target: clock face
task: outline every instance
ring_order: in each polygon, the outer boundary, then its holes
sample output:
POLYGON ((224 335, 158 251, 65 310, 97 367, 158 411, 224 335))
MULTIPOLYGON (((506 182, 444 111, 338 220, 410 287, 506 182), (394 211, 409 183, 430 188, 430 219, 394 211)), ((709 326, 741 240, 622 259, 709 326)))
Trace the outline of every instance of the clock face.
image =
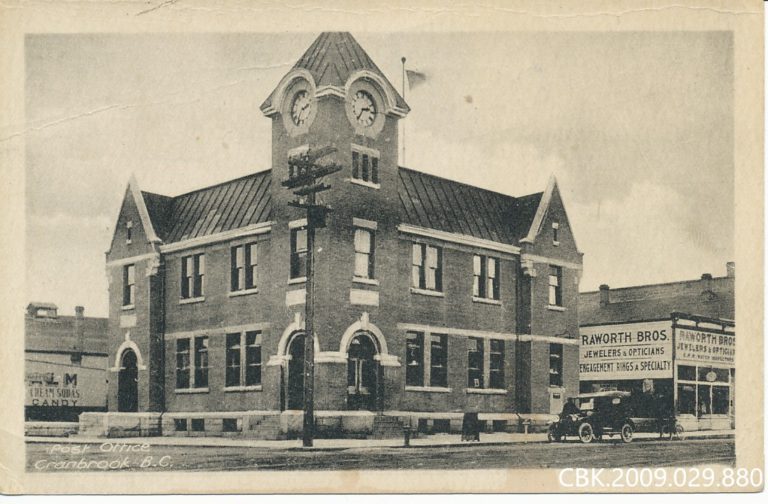
POLYGON ((297 93, 294 98, 291 107, 291 116, 293 123, 297 126, 301 126, 305 124, 310 115, 312 104, 308 93, 305 89, 297 93))
POLYGON ((352 102, 352 111, 357 123, 363 126, 371 126, 375 120, 377 111, 375 102, 372 96, 366 91, 361 90, 356 92, 352 102))

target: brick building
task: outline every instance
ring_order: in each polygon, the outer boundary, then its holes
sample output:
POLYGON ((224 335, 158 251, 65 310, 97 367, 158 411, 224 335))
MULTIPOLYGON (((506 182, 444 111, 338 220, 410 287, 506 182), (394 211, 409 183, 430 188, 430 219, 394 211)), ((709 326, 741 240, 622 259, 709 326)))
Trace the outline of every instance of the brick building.
POLYGON ((305 284, 306 222, 302 211, 287 205, 295 196, 280 184, 289 177, 288 157, 328 145, 338 150, 329 158, 345 168, 327 179, 332 188, 320 197, 334 209, 316 236, 315 405, 318 429, 329 434, 348 432, 369 433, 384 425, 406 421, 426 431, 460 427, 462 412, 475 410, 491 429, 515 428, 521 419, 535 419, 559 410, 564 393, 578 390, 578 285, 582 264, 555 179, 541 193, 512 197, 398 166, 398 122, 410 112, 406 102, 349 33, 322 33, 260 107, 272 124, 272 169, 174 197, 142 192, 133 178, 127 188, 107 260, 110 307, 110 415, 80 420, 96 429, 129 428, 167 434, 234 432, 263 437, 295 435, 301 428, 305 284))
POLYGON ((661 411, 672 411, 686 430, 733 428, 734 422, 735 356, 735 263, 726 263, 726 276, 714 277, 710 274, 703 274, 700 279, 614 289, 601 285, 599 291, 582 293, 580 297, 580 388, 584 392, 609 388, 632 391, 637 417, 652 419, 661 411))
POLYGON ((107 318, 85 317, 83 307, 76 307, 74 316, 59 315, 57 306, 51 303, 31 302, 27 307, 25 315, 25 420, 50 422, 77 421, 79 413, 90 411, 107 411, 107 340, 108 322, 107 318))

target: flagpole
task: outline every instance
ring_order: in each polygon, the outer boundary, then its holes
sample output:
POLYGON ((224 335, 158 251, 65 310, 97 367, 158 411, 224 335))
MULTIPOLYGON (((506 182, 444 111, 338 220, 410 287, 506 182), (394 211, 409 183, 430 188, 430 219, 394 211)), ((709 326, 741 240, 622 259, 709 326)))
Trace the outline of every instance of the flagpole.
MULTIPOLYGON (((405 65, 406 61, 406 57, 403 56, 401 59, 402 67, 402 94, 404 101, 406 98, 405 84, 406 76, 405 65)), ((402 145, 402 165, 406 167, 406 162, 405 155, 406 151, 405 146, 405 134, 406 126, 403 120, 403 127, 401 143, 402 145)))

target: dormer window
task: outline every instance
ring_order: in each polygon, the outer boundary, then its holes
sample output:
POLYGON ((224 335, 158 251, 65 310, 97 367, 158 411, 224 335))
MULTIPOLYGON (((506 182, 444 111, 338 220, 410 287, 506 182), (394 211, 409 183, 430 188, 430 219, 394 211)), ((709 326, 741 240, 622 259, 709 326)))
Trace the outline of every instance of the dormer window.
POLYGON ((559 241, 559 224, 558 222, 554 222, 553 221, 552 226, 553 245, 558 246, 560 242, 559 241))
POLYGON ((377 150, 355 145, 352 145, 352 176, 351 181, 364 185, 374 187, 379 187, 379 153, 377 150))
POLYGON ((126 244, 131 244, 132 242, 132 222, 133 221, 129 220, 126 223, 126 244))

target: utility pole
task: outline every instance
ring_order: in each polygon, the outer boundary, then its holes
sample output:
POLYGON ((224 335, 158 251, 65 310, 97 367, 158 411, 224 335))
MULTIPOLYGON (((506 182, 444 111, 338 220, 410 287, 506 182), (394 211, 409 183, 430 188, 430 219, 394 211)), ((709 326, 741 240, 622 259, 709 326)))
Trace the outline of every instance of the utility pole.
POLYGON ((342 166, 332 163, 323 165, 317 163, 317 160, 335 152, 334 147, 324 147, 314 151, 310 150, 303 154, 289 158, 289 178, 282 182, 283 186, 292 190, 298 198, 288 204, 292 206, 305 209, 307 214, 306 298, 305 305, 304 370, 303 405, 304 409, 303 422, 303 447, 313 447, 315 425, 314 418, 314 267, 314 253, 315 229, 325 227, 326 216, 330 208, 317 202, 316 197, 317 193, 328 190, 332 187, 323 183, 321 178, 341 170, 342 166))

